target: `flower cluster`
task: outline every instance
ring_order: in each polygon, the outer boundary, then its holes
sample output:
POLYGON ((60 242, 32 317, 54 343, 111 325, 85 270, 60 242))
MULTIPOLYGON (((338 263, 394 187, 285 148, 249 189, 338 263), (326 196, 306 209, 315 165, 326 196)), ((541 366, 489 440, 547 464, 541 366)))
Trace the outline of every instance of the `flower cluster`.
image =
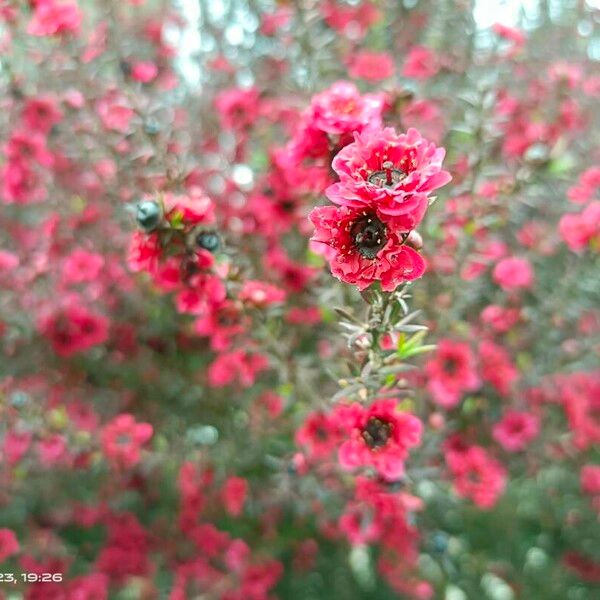
POLYGON ((326 256, 334 276, 363 290, 375 282, 380 282, 383 290, 392 292, 402 283, 418 278, 425 272, 425 261, 413 246, 418 245, 411 234, 420 223, 428 207, 430 193, 450 181, 450 175, 441 168, 444 150, 427 141, 413 128, 405 134, 397 134, 392 127, 355 134, 355 141, 345 146, 335 157, 331 165, 341 180, 327 187, 326 194, 334 205, 314 208, 309 216, 316 230, 312 238, 314 250, 326 256))
POLYGON ((410 449, 420 445, 422 425, 419 419, 410 413, 398 411, 398 402, 393 399, 375 400, 368 408, 356 403, 336 405, 329 414, 314 413, 307 418, 305 424, 297 431, 296 440, 304 449, 309 460, 319 460, 327 457, 332 451, 337 449, 339 464, 345 470, 353 471, 360 468, 369 467, 385 480, 392 481, 401 479, 404 473, 404 464, 410 449))

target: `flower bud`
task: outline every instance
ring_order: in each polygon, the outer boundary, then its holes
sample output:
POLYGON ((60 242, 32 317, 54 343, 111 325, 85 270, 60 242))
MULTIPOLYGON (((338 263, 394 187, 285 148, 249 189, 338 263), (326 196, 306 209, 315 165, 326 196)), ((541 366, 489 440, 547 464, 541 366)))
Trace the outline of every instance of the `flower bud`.
POLYGON ((149 200, 145 200, 138 203, 137 207, 136 216, 137 223, 144 231, 149 232, 153 231, 159 225, 161 218, 161 211, 159 206, 155 201, 149 200))

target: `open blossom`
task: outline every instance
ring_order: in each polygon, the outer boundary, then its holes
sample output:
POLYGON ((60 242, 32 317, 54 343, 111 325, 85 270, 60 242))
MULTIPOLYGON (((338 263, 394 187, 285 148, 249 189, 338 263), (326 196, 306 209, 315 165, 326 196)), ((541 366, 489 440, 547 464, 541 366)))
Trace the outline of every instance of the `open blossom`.
POLYGON ((342 427, 336 418, 335 414, 318 411, 310 414, 305 420, 302 426, 296 431, 295 440, 298 445, 302 447, 309 459, 322 459, 327 457, 337 446, 343 434, 342 427))
POLYGON ((361 95, 355 84, 345 81, 340 81, 335 83, 326 90, 313 97, 307 118, 308 123, 314 128, 327 133, 335 135, 348 134, 365 129, 375 128, 381 125, 381 114, 383 109, 384 99, 382 95, 369 94, 361 95))
POLYGON ((360 78, 370 82, 377 82, 392 76, 394 72, 394 62, 390 54, 383 52, 360 51, 352 59, 349 68, 349 74, 354 78, 360 78))
POLYGON ((77 34, 80 28, 82 19, 82 14, 76 0, 37 0, 34 4, 34 12, 26 31, 31 35, 40 36, 46 36, 72 34, 77 34))
POLYGON ((41 317, 39 321, 38 326, 43 335, 48 338, 58 356, 67 357, 86 350, 93 346, 101 344, 108 339, 109 320, 105 316, 91 311, 83 305, 83 300, 74 298, 69 300, 64 307, 60 307, 41 317))
POLYGON ((323 254, 329 261, 332 274, 342 281, 356 285, 361 291, 379 280, 384 291, 392 291, 402 283, 419 278, 425 272, 425 262, 419 253, 404 243, 410 231, 412 222, 403 217, 392 218, 379 214, 375 207, 360 211, 344 207, 327 206, 314 208, 309 217, 316 229, 311 240, 315 243, 315 250, 323 254))
POLYGON ((480 383, 475 364, 475 358, 468 344, 447 339, 442 339, 438 344, 435 354, 427 363, 425 369, 427 377, 427 387, 432 396, 435 403, 445 408, 452 408, 458 404, 464 393, 477 389, 480 383))
POLYGON ((510 393, 511 388, 518 379, 519 375, 518 371, 508 351, 503 347, 489 340, 483 340, 479 346, 480 370, 482 378, 493 386, 499 394, 506 396, 510 393))
POLYGON ((136 421, 133 415, 124 413, 117 416, 108 424, 104 428, 101 435, 102 447, 106 458, 113 463, 118 466, 129 468, 136 465, 140 460, 142 446, 149 441, 153 433, 153 429, 151 425, 147 423, 140 423, 136 421))
POLYGON ((402 76, 417 79, 428 79, 432 77, 438 72, 439 68, 438 60, 433 52, 429 48, 422 46, 414 46, 407 55, 402 73, 402 76))
POLYGON ((535 415, 531 413, 519 411, 507 411, 500 422, 494 425, 492 432, 494 438, 506 451, 515 452, 524 450, 529 444, 538 435, 540 428, 539 418, 535 415))
POLYGON ((351 470, 360 467, 372 466, 384 479, 395 480, 402 476, 404 471, 404 462, 408 455, 409 449, 419 445, 421 441, 422 422, 412 414, 397 411, 397 401, 393 399, 381 399, 374 402, 368 408, 356 403, 338 406, 335 413, 348 438, 339 448, 339 463, 345 469, 351 470))
POLYGON ((523 288, 529 288, 533 285, 534 279, 534 272, 528 260, 524 258, 512 257, 507 257, 498 262, 493 271, 493 280, 506 291, 523 288))
POLYGON ((422 216, 427 206, 426 195, 448 183, 452 177, 442 167, 445 150, 424 139, 416 129, 410 129, 405 133, 398 134, 392 127, 355 134, 354 142, 344 147, 333 160, 332 167, 340 178, 340 182, 332 184, 326 191, 327 196, 333 203, 358 209, 374 203, 382 214, 393 216, 405 215, 422 216))
POLYGON ((592 201, 581 213, 569 213, 562 216, 559 223, 559 231, 560 235, 569 248, 574 251, 580 251, 589 246, 600 248, 600 201, 592 201))
POLYGON ((502 464, 491 456, 485 449, 479 446, 458 445, 451 443, 446 446, 445 460, 454 478, 454 487, 457 494, 462 497, 471 499, 477 506, 483 509, 488 509, 494 506, 504 490, 507 478, 506 470, 502 464))

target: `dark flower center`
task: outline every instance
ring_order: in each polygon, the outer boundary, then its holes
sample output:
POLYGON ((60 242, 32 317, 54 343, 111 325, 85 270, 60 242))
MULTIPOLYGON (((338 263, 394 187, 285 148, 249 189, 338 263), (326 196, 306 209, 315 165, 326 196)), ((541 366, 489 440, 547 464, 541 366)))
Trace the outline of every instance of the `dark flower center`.
POLYGON ((395 188, 397 184, 403 180, 406 176, 406 173, 400 169, 394 168, 393 163, 387 161, 382 164, 382 170, 374 171, 368 178, 368 182, 380 187, 395 188))
POLYGON ((354 244, 359 253, 364 257, 368 259, 372 259, 376 258, 377 254, 385 245, 387 241, 386 235, 386 227, 378 218, 373 215, 366 215, 352 225, 350 233, 354 244))
POLYGON ((444 372, 450 375, 455 375, 459 369, 460 365, 459 360, 455 357, 446 357, 443 362, 443 368, 444 372))
POLYGON ((392 429, 393 428, 391 423, 384 421, 376 417, 370 417, 362 433, 362 437, 369 448, 373 449, 380 448, 386 445, 391 435, 392 429))

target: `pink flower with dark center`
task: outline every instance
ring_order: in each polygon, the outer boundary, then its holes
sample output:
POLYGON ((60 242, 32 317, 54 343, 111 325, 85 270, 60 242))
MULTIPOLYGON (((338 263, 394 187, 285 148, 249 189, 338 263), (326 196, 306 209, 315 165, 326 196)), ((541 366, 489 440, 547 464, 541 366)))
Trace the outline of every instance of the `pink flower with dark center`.
POLYGON ((357 403, 337 406, 334 414, 344 429, 348 431, 348 439, 340 446, 338 455, 340 464, 345 470, 353 470, 359 467, 371 466, 383 477, 388 480, 396 480, 404 474, 404 462, 408 455, 409 449, 417 446, 421 443, 422 422, 412 414, 397 411, 397 401, 393 399, 381 399, 374 402, 370 407, 366 408, 357 403))
POLYGON ((341 281, 356 285, 361 291, 377 281, 381 282, 382 290, 393 291, 400 284, 421 277, 425 270, 425 262, 419 253, 404 243, 415 223, 415 216, 386 217, 373 208, 358 210, 345 207, 326 206, 314 208, 309 217, 315 228, 312 239, 315 251, 322 253, 329 262, 332 274, 341 281))
POLYGON ((62 120, 63 115, 59 109, 56 99, 50 96, 44 96, 40 95, 27 101, 21 115, 23 122, 27 129, 45 134, 49 132, 53 126, 62 120))
POLYGON ((89 311, 79 299, 72 299, 63 307, 59 307, 52 312, 41 317, 39 321, 38 326, 43 335, 49 339, 55 352, 60 356, 65 357, 87 350, 93 346, 101 344, 108 339, 109 320, 106 316, 89 311))
POLYGON ((305 420, 303 424, 297 431, 295 437, 296 444, 302 447, 310 459, 320 459, 325 458, 336 448, 343 433, 342 426, 335 417, 335 415, 322 412, 312 412, 305 420))
POLYGON ((332 163, 332 167, 340 178, 340 182, 332 184, 326 191, 327 197, 335 204, 357 209, 375 203, 380 213, 392 216, 407 215, 412 214, 417 224, 427 208, 426 195, 450 182, 451 175, 442 169, 442 162, 445 155, 445 150, 424 139, 416 129, 410 129, 404 134, 397 134, 393 127, 384 129, 355 134, 354 142, 346 146, 337 154, 332 163))
POLYGON ((460 452, 446 451, 446 460, 449 468, 454 477, 454 487, 457 494, 462 497, 471 499, 477 506, 483 509, 488 509, 494 506, 505 488, 507 476, 504 466, 488 454, 485 449, 479 446, 470 446, 460 452))
POLYGON ((468 344, 447 339, 441 339, 438 344, 434 357, 427 362, 425 370, 428 379, 427 387, 435 403, 445 408, 452 408, 457 405, 464 393, 477 389, 480 384, 475 365, 475 358, 468 344))
POLYGON ((515 452, 525 450, 529 444, 539 433, 540 427, 539 418, 532 413, 516 411, 507 411, 500 422, 494 425, 492 432, 494 438, 507 452, 515 452))
POLYGON ((141 450, 143 445, 150 440, 153 434, 153 428, 150 424, 136 422, 134 415, 124 413, 116 416, 110 423, 106 425, 102 431, 101 436, 103 452, 108 460, 115 465, 120 467, 129 468, 134 466, 141 460, 141 450))

